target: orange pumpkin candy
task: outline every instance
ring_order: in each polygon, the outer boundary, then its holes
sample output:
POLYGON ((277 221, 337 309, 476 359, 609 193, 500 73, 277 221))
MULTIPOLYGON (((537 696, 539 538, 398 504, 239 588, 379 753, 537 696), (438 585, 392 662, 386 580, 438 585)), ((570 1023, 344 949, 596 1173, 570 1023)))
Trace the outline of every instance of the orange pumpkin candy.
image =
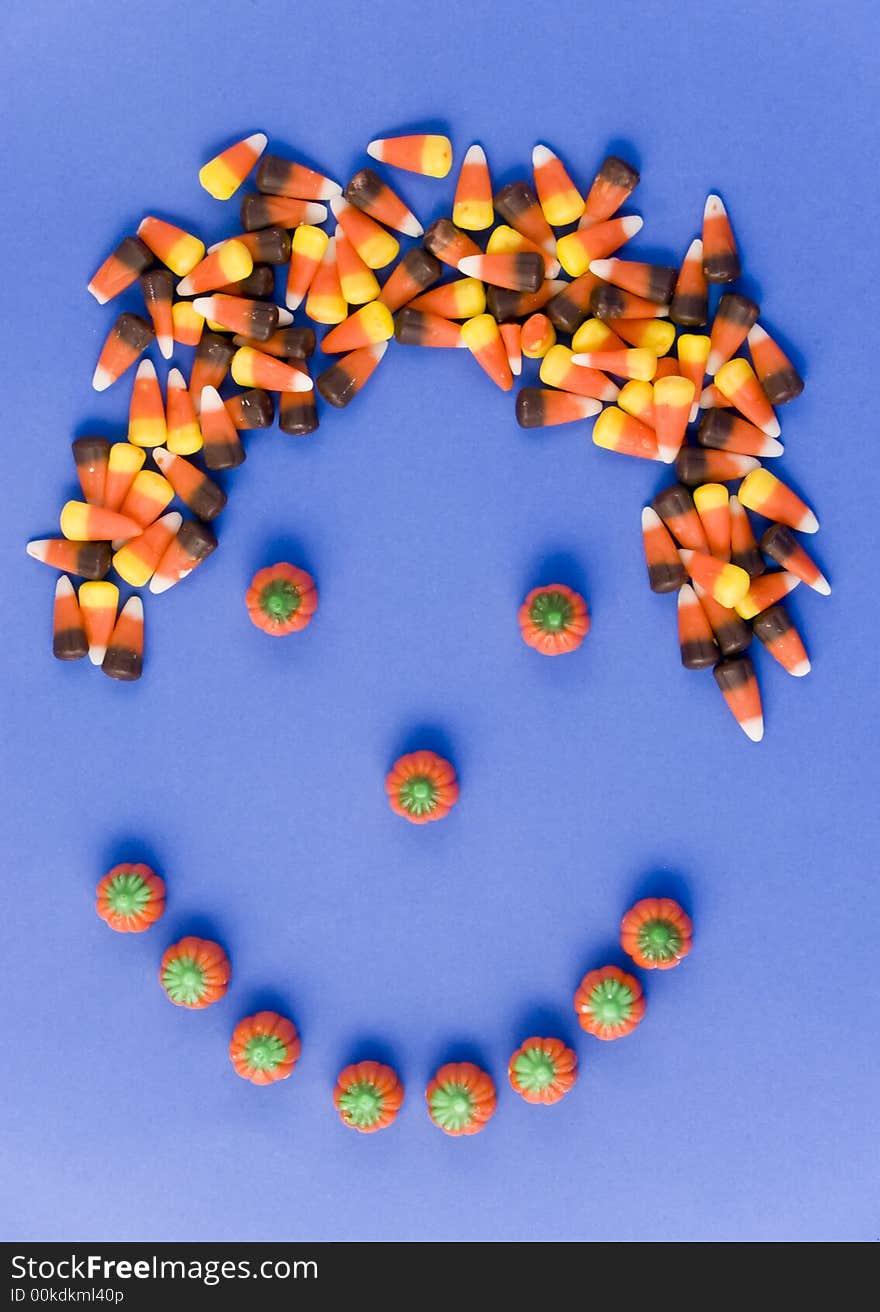
POLYGON ((574 996, 574 1006, 581 1028, 602 1040, 614 1040, 633 1032, 645 1015, 646 1003, 641 986, 637 979, 615 966, 606 966, 590 972, 584 977, 574 996))
POLYGON ((362 1133, 374 1133, 387 1127, 395 1120, 403 1101, 404 1091, 395 1071, 386 1065, 371 1061, 364 1061, 345 1067, 338 1077, 333 1096, 334 1104, 344 1124, 362 1133))
POLYGON ((621 921, 621 943, 624 949, 640 968, 666 970, 675 967, 691 951, 693 931, 691 920, 677 902, 668 898, 644 898, 626 912, 621 921))
POLYGON ((245 600, 249 615, 255 626, 272 636, 283 636, 303 629, 310 623, 318 604, 318 594, 313 578, 305 571, 287 563, 280 563, 261 570, 255 575, 246 594, 245 600))
POLYGON ((194 937, 186 937, 168 948, 162 958, 159 975, 160 983, 169 999, 175 1004, 190 1009, 202 1009, 223 997, 227 990, 231 972, 230 964, 222 948, 215 942, 194 937))
POLYGON ((496 1110, 497 1100, 494 1082, 488 1074, 472 1063, 448 1063, 440 1067, 425 1090, 430 1118, 443 1132, 451 1136, 471 1135, 481 1131, 496 1110))
POLYGON ((243 1019, 235 1026, 229 1047, 230 1060, 236 1072, 240 1077, 257 1085, 266 1085, 289 1078, 301 1054, 301 1042, 296 1027, 291 1021, 272 1011, 263 1011, 243 1019))
POLYGON ((459 789, 454 768, 451 763, 431 751, 421 750, 399 758, 386 777, 386 790, 392 810, 412 823, 421 824, 441 819, 447 815, 458 799, 459 789))
POLYGON ((525 1040, 510 1059, 508 1073, 511 1086, 528 1103, 549 1105, 560 1101, 571 1089, 577 1081, 577 1057, 573 1049, 567 1047, 560 1039, 532 1037, 525 1040))
POLYGON ((122 863, 112 868, 97 884, 96 914, 117 932, 139 933, 148 929, 165 913, 165 882, 143 863, 122 863))
POLYGON ((530 591, 519 610, 519 623, 523 639, 531 647, 545 655, 554 656, 571 652, 580 646, 590 627, 590 615, 584 598, 564 584, 553 584, 530 591))

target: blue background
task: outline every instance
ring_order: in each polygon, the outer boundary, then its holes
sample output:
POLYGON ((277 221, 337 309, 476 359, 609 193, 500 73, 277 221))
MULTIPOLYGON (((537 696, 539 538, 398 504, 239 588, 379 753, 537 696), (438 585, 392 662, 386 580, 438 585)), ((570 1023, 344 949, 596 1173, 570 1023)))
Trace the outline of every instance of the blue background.
MULTIPOLYGON (((876 150, 868 92, 877 27, 869 3, 762 5, 524 3, 299 7, 156 1, 145 11, 43 2, 7 14, 0 70, 7 121, 4 306, 4 771, 2 916, 4 1237, 22 1239, 874 1239, 877 1234, 877 617, 876 150), (533 142, 550 142, 585 185, 609 146, 636 158, 644 177, 631 205, 647 222, 627 254, 676 262, 697 230, 707 190, 723 192, 763 314, 807 373, 806 395, 781 413, 787 452, 778 468, 815 506, 825 530, 810 544, 835 586, 829 600, 801 588, 790 602, 815 664, 799 683, 758 653, 768 736, 755 747, 733 725, 709 676, 680 669, 673 602, 647 590, 639 534, 640 506, 667 481, 658 467, 596 451, 587 424, 529 434, 465 354, 393 347, 363 396, 305 440, 254 433, 220 525, 221 548, 191 581, 147 605, 148 668, 139 686, 116 685, 88 666, 54 663, 48 647, 53 574, 24 556, 26 539, 52 534, 61 501, 76 492, 68 440, 87 430, 123 436, 131 378, 98 397, 89 376, 116 306, 99 309, 84 286, 106 252, 149 211, 185 222, 211 241, 236 229, 238 206, 215 203, 196 184, 199 164, 232 139, 262 127, 280 152, 307 158, 345 182, 371 137, 426 122, 447 124, 458 156, 479 139, 500 181, 526 173, 533 142), (682 970, 647 979, 648 1016, 637 1036, 605 1046, 578 1031, 569 999, 584 970, 615 959, 619 914, 645 891, 671 891, 693 911, 698 946, 682 970), (415 829, 387 810, 382 777, 397 754, 418 744, 446 749, 461 773, 462 802, 445 824, 415 829), (438 1062, 460 1056, 484 1061, 499 1083, 499 1114, 478 1139, 451 1142, 428 1123, 421 1090, 438 1062), (154 979, 164 945, 187 931, 214 933, 230 950, 235 980, 224 1002, 199 1015, 170 1008, 154 979), (281 557, 315 573, 322 602, 307 634, 274 644, 248 624, 241 597, 254 569, 281 557), (291 1081, 262 1092, 235 1078, 225 1048, 236 1019, 268 1003, 300 1025, 305 1053, 291 1081), (515 609, 530 586, 559 579, 587 592, 594 629, 578 656, 544 661, 519 642, 515 609), (170 886, 167 918, 142 938, 110 934, 91 910, 95 880, 120 858, 151 860, 170 886), (369 1139, 343 1129, 329 1101, 338 1068, 371 1053, 395 1063, 408 1089, 394 1129, 369 1139), (529 1108, 505 1084, 508 1053, 533 1031, 575 1041, 582 1080, 556 1109, 529 1108)), ((393 178, 424 221, 448 211, 456 172, 446 182, 393 178)))

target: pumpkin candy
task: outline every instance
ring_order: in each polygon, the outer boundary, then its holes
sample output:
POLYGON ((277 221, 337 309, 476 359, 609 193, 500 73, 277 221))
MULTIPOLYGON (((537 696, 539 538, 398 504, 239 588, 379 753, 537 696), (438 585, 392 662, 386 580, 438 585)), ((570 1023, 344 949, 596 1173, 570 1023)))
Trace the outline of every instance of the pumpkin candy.
POLYGON ((344 1124, 362 1133, 373 1133, 388 1127, 397 1117, 405 1092, 393 1068, 373 1061, 364 1061, 346 1067, 339 1075, 333 1094, 334 1103, 344 1124))
POLYGON ((585 599, 564 584, 553 584, 530 591, 519 610, 519 623, 523 639, 531 647, 545 655, 554 656, 571 652, 580 646, 590 627, 590 618, 585 599))
POLYGON ((631 1033, 641 1021, 645 1013, 646 1005, 641 986, 635 978, 615 966, 606 966, 586 974, 575 994, 574 1005, 581 1027, 602 1040, 614 1040, 631 1033))
POLYGON ((392 810, 397 814, 417 824, 438 820, 446 816, 458 799, 459 789, 454 768, 450 763, 431 751, 423 750, 400 757, 386 777, 386 790, 392 810))
POLYGON ((140 863, 122 863, 112 868, 97 884, 96 914, 117 932, 144 932, 161 917, 165 908, 165 883, 147 865, 140 863))
POLYGON ((426 1099, 430 1116, 434 1124, 450 1136, 472 1135, 482 1130, 495 1111, 497 1102, 495 1086, 490 1076, 473 1063, 448 1063, 440 1067, 426 1088, 426 1099))
POLYGON ((285 562, 259 570, 253 578, 245 599, 250 619, 260 630, 273 636, 281 636, 304 629, 311 621, 318 604, 318 595, 313 578, 305 571, 285 562))
POLYGON ((161 986, 174 1004, 192 1009, 202 1009, 223 997, 227 990, 231 972, 230 964, 222 948, 215 942, 194 937, 186 937, 168 948, 162 958, 159 975, 161 986))
POLYGON ((621 945, 640 968, 665 970, 675 967, 691 950, 693 933, 691 920, 677 902, 668 898, 645 898, 636 903, 623 917, 621 923, 621 945))
POLYGON ((525 1040, 510 1059, 508 1072, 511 1085, 528 1103, 553 1105, 569 1092, 577 1080, 577 1055, 559 1039, 533 1037, 525 1040))
POLYGON ((229 1054, 234 1069, 240 1077, 257 1085, 265 1085, 289 1078, 301 1054, 301 1042, 296 1027, 291 1021, 272 1011, 262 1011, 240 1021, 235 1027, 229 1046, 229 1054))

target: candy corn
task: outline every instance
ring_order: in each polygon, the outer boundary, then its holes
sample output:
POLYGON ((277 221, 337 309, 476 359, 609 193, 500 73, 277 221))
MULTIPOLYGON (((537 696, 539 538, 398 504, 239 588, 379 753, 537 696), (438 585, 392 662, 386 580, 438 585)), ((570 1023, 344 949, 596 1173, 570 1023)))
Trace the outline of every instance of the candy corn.
POLYGON ((619 319, 662 318, 668 317, 668 307, 645 299, 603 283, 599 283, 592 291, 590 299, 590 311, 596 318, 617 320, 619 319))
POLYGON ((771 405, 776 406, 785 404, 803 392, 804 383, 797 371, 782 350, 759 324, 755 324, 748 333, 748 347, 755 372, 771 405))
POLYGON ((433 134, 415 134, 373 140, 366 146, 367 153, 373 159, 403 170, 435 178, 443 178, 449 173, 452 163, 452 144, 446 136, 433 134))
POLYGON ((508 224, 532 242, 548 255, 555 258, 556 252, 556 239, 544 216, 535 193, 527 182, 522 181, 512 183, 504 187, 494 198, 494 207, 500 217, 508 224))
POLYGON ((741 268, 737 247, 725 206, 720 196, 709 194, 704 209, 702 238, 703 246, 703 270, 709 282, 716 283, 730 282, 740 276, 741 268))
POLYGON ((267 143, 267 135, 258 132, 232 145, 206 163, 199 171, 199 181, 202 187, 217 200, 228 200, 237 190, 265 150, 267 143))
POLYGON ((732 715, 750 740, 758 743, 763 738, 764 726, 760 694, 753 665, 748 656, 740 655, 720 662, 714 669, 714 675, 719 688, 732 715))
POLYGON ((653 302, 664 303, 670 302, 678 274, 674 268, 618 259, 594 259, 590 263, 590 270, 600 278, 616 287, 653 302))
POLYGON ((424 229, 415 216, 393 189, 372 170, 366 167, 354 175, 343 192, 344 199, 380 223, 408 236, 417 238, 423 235, 424 229))
POLYGON ((692 405, 689 418, 692 423, 697 417, 699 409, 699 397, 702 391, 706 365, 710 348, 710 338, 701 334, 682 334, 678 339, 677 352, 679 371, 682 376, 692 381, 695 389, 695 399, 692 405))
MULTIPOLYGON (((196 415, 198 414, 202 389, 206 386, 219 388, 228 374, 232 359, 235 354, 235 346, 226 337, 206 330, 199 343, 190 377, 189 386, 190 395, 196 415)), ((177 454, 191 454, 178 449, 177 454)), ((169 391, 171 386, 171 373, 169 373, 169 391)), ((192 450, 199 450, 198 445, 192 450)))
POLYGON ((281 393, 279 400, 279 428, 284 434, 305 435, 318 428, 318 418, 314 393, 307 367, 299 362, 294 362, 294 367, 300 371, 308 383, 308 390, 295 393, 281 393))
POLYGON ((177 511, 171 511, 159 518, 139 535, 118 549, 113 556, 113 568, 126 582, 135 587, 141 587, 148 583, 165 551, 178 532, 183 519, 177 511))
POLYGON ((294 311, 304 300, 323 258, 329 239, 327 234, 321 229, 308 224, 304 224, 296 228, 291 241, 291 255, 285 299, 285 304, 290 311, 294 311))
MULTIPOLYGON (((481 314, 465 322, 460 329, 462 339, 478 363, 498 387, 505 391, 510 390, 513 385, 513 378, 504 345, 499 332, 497 322, 490 314, 481 314)), ((518 259, 530 258, 539 259, 539 257, 516 256, 511 258, 518 259)), ((499 259, 509 257, 493 257, 499 259)))
MULTIPOLYGON (((203 458, 208 469, 215 471, 236 467, 245 461, 246 454, 233 424, 216 389, 212 387, 206 387, 202 390, 200 404, 200 423, 203 439, 203 458)), ((236 365, 233 360, 233 372, 236 365)))
MULTIPOLYGON (((539 376, 542 384, 575 394, 609 402, 617 400, 620 394, 617 385, 603 373, 593 368, 586 368, 575 364, 572 351, 563 345, 558 344, 551 347, 542 360, 539 376)), ((502 329, 510 326, 502 324, 502 329)))
POLYGON ((122 681, 133 681, 141 677, 143 665, 144 632, 143 604, 140 596, 134 595, 127 600, 120 613, 112 633, 102 665, 102 671, 110 677, 122 681))
POLYGON ((96 436, 87 436, 74 440, 72 447, 78 480, 85 500, 94 505, 99 506, 103 505, 110 446, 109 440, 96 436))
POLYGON ((593 182, 586 198, 584 212, 581 222, 597 223, 610 218, 625 202, 639 182, 640 174, 634 167, 616 156, 607 156, 603 162, 593 182))
POLYGON ((690 486, 695 486, 707 482, 727 482, 742 478, 757 467, 758 463, 756 459, 723 451, 686 446, 681 448, 676 458, 675 467, 676 476, 680 482, 690 486))
POLYGON ((798 542, 789 528, 782 524, 777 523, 768 528, 762 536, 760 545, 763 552, 770 557, 786 571, 794 575, 815 591, 823 595, 830 595, 831 587, 827 580, 813 560, 798 542))
POLYGON ((282 323, 290 323, 292 317, 289 311, 280 311, 276 305, 242 297, 215 293, 209 296, 197 298, 194 302, 194 308, 216 327, 248 337, 257 342, 267 340, 282 323), (283 322, 280 316, 284 314, 283 322))
POLYGON ((795 677, 802 677, 810 672, 811 664, 800 636, 790 617, 782 606, 774 605, 755 617, 753 624, 754 633, 773 657, 787 672, 795 677))
POLYGON ((536 292, 545 278, 542 255, 531 252, 509 254, 469 256, 459 261, 458 268, 463 274, 509 290, 525 292, 536 292))
POLYGON ((629 380, 620 390, 617 401, 619 407, 649 427, 654 428, 653 386, 648 382, 640 380, 629 380))
POLYGON ((531 152, 535 187, 544 216, 551 227, 561 227, 577 221, 584 210, 584 198, 576 188, 562 162, 555 153, 545 145, 536 145, 531 152))
POLYGON ((719 653, 712 628, 693 587, 685 583, 680 588, 678 594, 678 629, 680 652, 682 665, 687 669, 699 669, 713 666, 717 661, 719 653))
POLYGON ((674 542, 660 517, 652 507, 647 506, 642 509, 642 530, 643 546, 651 590, 657 593, 666 593, 682 588, 687 582, 687 576, 674 542))
POLYGON ((426 250, 443 263, 457 269, 460 260, 468 256, 482 255, 482 250, 448 218, 440 218, 430 225, 425 234, 423 244, 426 250))
POLYGON ((458 228, 470 231, 481 231, 493 226, 494 215, 491 180, 484 150, 479 144, 472 144, 466 153, 460 171, 453 204, 452 221, 458 228))
POLYGON ((784 448, 777 439, 766 436, 762 430, 728 410, 711 409, 705 412, 700 422, 696 439, 703 446, 758 458, 774 458, 783 454, 784 448))
POLYGON ((528 358, 537 359, 542 359, 553 346, 556 340, 556 333, 553 325, 547 316, 541 313, 537 313, 530 316, 522 326, 521 335, 521 346, 522 354, 528 358))
POLYGON ((26 545, 27 554, 32 558, 64 572, 88 579, 102 579, 110 569, 111 551, 109 541, 93 542, 82 541, 74 542, 63 538, 35 540, 26 545))
POLYGON ((731 407, 732 402, 723 394, 714 383, 704 388, 699 399, 699 405, 701 409, 722 408, 726 408, 731 407))
POLYGON ((330 201, 330 208, 349 241, 367 266, 372 269, 381 269, 395 259, 399 251, 399 241, 367 214, 340 197, 330 201))
POLYGON ((759 307, 752 299, 737 293, 726 293, 721 297, 711 329, 710 350, 706 372, 713 378, 723 364, 730 360, 745 340, 759 313, 759 307))
POLYGON ((138 367, 134 381, 129 411, 128 440, 133 445, 143 447, 153 447, 165 444, 167 433, 165 411, 160 386, 154 365, 148 360, 144 360, 138 367))
POLYGON ((260 388, 275 392, 293 392, 310 390, 310 383, 307 377, 291 363, 285 362, 248 347, 243 347, 238 349, 232 359, 231 370, 234 381, 243 388, 260 388))
POLYGON ((709 623, 722 656, 726 657, 735 655, 747 649, 752 639, 752 632, 749 626, 737 613, 735 609, 722 606, 708 593, 697 584, 694 584, 694 590, 709 623))
POLYGON ((556 243, 556 255, 565 271, 572 277, 579 277, 589 269, 592 262, 604 262, 606 256, 610 256, 641 230, 644 221, 638 216, 622 216, 602 223, 580 228, 575 232, 561 237, 556 243))
POLYGON ((227 284, 239 282, 251 274, 254 264, 250 251, 241 241, 230 239, 214 247, 176 287, 179 296, 194 296, 213 291, 227 284))
POLYGON ((521 252, 530 252, 539 254, 543 261, 545 279, 556 277, 560 268, 558 258, 544 251, 535 243, 512 227, 506 224, 499 224, 492 232, 487 240, 485 255, 515 254, 521 252))
POLYGON ((325 400, 339 409, 348 405, 360 391, 372 375, 387 350, 387 342, 361 348, 345 356, 320 375, 314 385, 325 400))
POLYGON ((63 506, 60 517, 61 534, 72 542, 109 541, 134 537, 140 532, 141 526, 134 520, 116 511, 101 507, 92 506, 85 502, 70 500, 63 506))
POLYGON ((561 326, 550 312, 550 306, 555 303, 561 290, 567 286, 576 286, 559 279, 545 279, 536 292, 517 292, 489 285, 486 289, 486 309, 499 323, 525 317, 546 307, 548 315, 556 328, 561 326))
POLYGON ((341 225, 337 225, 335 231, 336 255, 336 263, 342 297, 348 305, 361 305, 374 300, 379 294, 379 285, 374 273, 365 263, 346 237, 341 225))
POLYGON ((56 659, 67 661, 83 658, 89 649, 81 612, 73 586, 65 574, 58 578, 56 585, 53 612, 53 654, 56 659))
POLYGON ((134 283, 138 277, 153 262, 153 253, 139 238, 126 237, 104 262, 90 281, 87 290, 102 306, 134 283))
POLYGON ((516 399, 516 419, 520 427, 528 429, 554 426, 592 417, 602 409, 601 401, 567 392, 538 388, 521 388, 516 399))
POLYGON ((141 275, 140 282, 145 302, 153 327, 160 352, 165 359, 171 359, 173 352, 173 326, 172 305, 174 290, 174 283, 172 273, 165 269, 154 269, 141 275))
MULTIPOLYGON (((512 374, 515 378, 520 376, 522 371, 522 335, 520 326, 515 323, 499 323, 499 330, 505 349, 512 374)), ((574 387, 565 390, 577 391, 574 387)))
POLYGON ((409 251, 397 264, 382 287, 378 298, 393 313, 438 281, 441 275, 440 261, 426 249, 416 247, 409 251))
POLYGON ((205 253, 205 246, 197 237, 170 223, 152 216, 148 216, 143 219, 138 228, 138 237, 171 272, 181 278, 185 277, 203 260, 205 253))
POLYGON ((676 324, 687 327, 702 326, 708 322, 708 291, 706 275, 703 270, 703 244, 701 239, 697 238, 690 244, 679 272, 670 306, 669 317, 676 324))
POLYGON ((758 549, 747 513, 739 501, 738 497, 734 495, 729 498, 731 542, 731 561, 746 570, 753 579, 762 574, 766 567, 758 549))
POLYGON ((366 346, 388 341, 394 334, 394 324, 390 311, 382 303, 375 301, 363 306, 326 334, 321 343, 321 348, 324 353, 344 353, 366 346))
POLYGON ((709 549, 704 530, 695 507, 692 496, 688 488, 679 484, 675 484, 665 489, 654 498, 652 506, 681 547, 699 552, 708 553, 709 549))
POLYGON ((249 346, 254 347, 263 353, 284 359, 307 359, 314 353, 316 342, 314 330, 309 327, 286 326, 279 329, 269 338, 261 342, 256 342, 252 339, 238 334, 233 339, 234 347, 249 346))
POLYGON ((154 460, 180 500, 202 521, 207 522, 216 518, 226 505, 226 494, 208 475, 180 456, 163 449, 157 449, 153 454, 154 460))
POLYGON ((681 549, 680 554, 682 562, 690 578, 714 598, 719 604, 728 608, 733 608, 743 599, 749 590, 750 578, 746 571, 737 566, 704 553, 687 549, 681 549))
POLYGON ((573 335, 571 346, 573 352, 578 353, 622 350, 626 349, 626 343, 604 322, 596 318, 589 318, 582 322, 573 335))
POLYGON ((240 431, 269 428, 274 421, 274 404, 271 396, 263 389, 250 389, 224 400, 224 406, 235 428, 240 431))
POLYGON ((610 406, 600 414, 593 428, 592 438, 595 445, 622 454, 655 460, 659 458, 656 437, 652 429, 616 406, 610 406))
POLYGON ((654 430, 656 434, 659 460, 669 464, 674 462, 682 446, 694 396, 694 385, 690 380, 677 376, 668 376, 655 381, 653 391, 654 430))
POLYGON ((242 227, 247 232, 256 231, 274 226, 292 229, 302 224, 317 225, 327 221, 327 206, 320 203, 293 198, 255 193, 249 193, 243 197, 240 214, 242 227))
POLYGON ((485 312, 486 303, 485 288, 480 280, 469 277, 461 277, 421 294, 409 302, 409 308, 428 312, 452 320, 470 318, 485 312))
POLYGON ((342 295, 336 259, 336 248, 335 239, 331 238, 326 244, 320 264, 311 281, 305 307, 307 315, 316 322, 324 324, 334 324, 342 322, 347 317, 347 305, 342 295))
POLYGON ((119 596, 119 589, 115 584, 105 581, 87 581, 80 586, 78 599, 83 624, 88 644, 88 655, 92 664, 98 666, 102 664, 116 621, 119 596))
POLYGON ((193 347, 198 346, 205 327, 205 321, 193 308, 191 302, 182 301, 172 304, 172 331, 174 341, 182 345, 193 347))
POLYGON ((404 345, 413 345, 434 348, 457 348, 465 346, 459 325, 438 315, 408 306, 399 311, 394 326, 394 335, 397 341, 404 345))
MULTIPOLYGON (((625 344, 637 349, 647 349, 657 356, 663 356, 671 347, 675 338, 675 326, 666 320, 654 318, 642 319, 619 318, 614 320, 615 334, 621 338, 625 344)), ((671 373, 677 374, 680 372, 675 361, 663 366, 671 373)))
POLYGON ((748 593, 734 606, 737 612, 744 620, 749 620, 762 611, 777 603, 796 587, 800 581, 795 575, 785 571, 763 573, 760 577, 752 579, 748 593))
POLYGON ((139 316, 129 313, 121 313, 114 323, 103 345, 92 379, 92 386, 95 391, 103 392, 131 366, 154 339, 155 335, 152 326, 139 316))
POLYGON ((210 528, 196 520, 187 520, 182 523, 177 533, 165 550, 149 583, 150 592, 156 594, 163 593, 187 577, 217 547, 217 539, 210 528))
POLYGON ((146 458, 145 450, 125 442, 112 444, 109 454, 103 501, 103 505, 110 510, 119 510, 136 475, 143 466, 146 458))
POLYGON ((169 451, 178 455, 188 455, 196 452, 202 448, 202 436, 190 393, 183 376, 177 368, 169 370, 167 381, 166 416, 167 446, 169 451))
POLYGON ((738 491, 739 499, 743 506, 767 518, 801 532, 814 533, 818 530, 819 524, 814 512, 788 487, 766 469, 755 469, 745 477, 738 491))
POLYGON ((259 192, 310 201, 329 201, 341 194, 341 188, 338 183, 318 172, 298 163, 266 153, 261 160, 256 175, 256 184, 259 192))
POLYGON ((730 561, 730 521, 729 494, 727 489, 722 483, 705 483, 694 490, 693 497, 709 546, 709 553, 721 561, 730 561))
POLYGON ((657 365, 657 356, 646 349, 630 349, 625 348, 617 350, 592 351, 573 354, 572 363, 579 366, 598 370, 613 374, 618 377, 648 381, 653 379, 657 365))
POLYGON ((120 513, 135 521, 141 528, 145 528, 155 521, 173 498, 174 490, 170 483, 161 475, 151 470, 143 469, 136 475, 120 509, 120 513))

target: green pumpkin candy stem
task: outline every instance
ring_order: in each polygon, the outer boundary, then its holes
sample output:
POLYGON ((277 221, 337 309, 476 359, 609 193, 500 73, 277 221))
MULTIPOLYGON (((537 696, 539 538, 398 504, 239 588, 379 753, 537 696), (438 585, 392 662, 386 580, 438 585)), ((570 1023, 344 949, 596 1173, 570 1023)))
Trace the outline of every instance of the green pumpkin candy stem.
POLYGON ((595 987, 590 996, 590 1006, 593 1015, 598 1022, 607 1026, 614 1026, 625 1023, 629 1019, 633 1005, 633 994, 629 987, 616 979, 605 979, 595 987))
POLYGON ((380 1119, 383 1108, 383 1098, 378 1089, 371 1082, 361 1081, 350 1085, 344 1094, 339 1098, 339 1107, 345 1119, 350 1125, 358 1127, 370 1127, 380 1119))
POLYGON ((259 1034, 249 1039, 245 1046, 244 1053, 244 1058, 251 1069, 255 1071, 272 1072, 288 1058, 288 1047, 277 1035, 259 1034))
POLYGON ((675 958, 681 946, 681 935, 676 926, 667 920, 655 919, 642 925, 638 931, 638 941, 640 950, 646 960, 664 962, 675 958))
POLYGON ((302 600, 299 589, 287 579, 275 579, 264 587, 260 596, 260 608, 268 620, 278 623, 286 623, 299 608, 302 600))
POLYGON ((411 814, 419 816, 427 814, 435 809, 437 802, 437 787, 431 779, 423 775, 415 775, 405 781, 401 786, 399 792, 399 799, 402 806, 411 814))
POLYGON ((519 1054, 514 1063, 514 1071, 519 1086, 527 1092, 538 1093, 550 1086, 556 1078, 556 1067, 552 1058, 538 1047, 532 1047, 519 1054))
POLYGON ((533 624, 543 632, 552 634, 566 631, 573 616, 573 608, 570 600, 561 593, 555 591, 541 592, 531 604, 529 615, 533 624))
POLYGON ((175 958, 167 964, 162 973, 162 984, 172 1001, 179 1005, 192 1005, 201 1001, 206 991, 206 982, 203 968, 191 957, 180 956, 175 958))
POLYGON ((473 1121, 475 1112, 471 1090, 465 1086, 457 1084, 445 1084, 436 1089, 431 1096, 430 1103, 431 1116, 438 1126, 447 1131, 458 1132, 468 1127, 473 1121))
POLYGON ((107 888, 106 895, 108 905, 115 914, 126 919, 135 919, 141 914, 152 899, 152 893, 149 887, 139 874, 132 872, 124 872, 116 875, 107 888))

